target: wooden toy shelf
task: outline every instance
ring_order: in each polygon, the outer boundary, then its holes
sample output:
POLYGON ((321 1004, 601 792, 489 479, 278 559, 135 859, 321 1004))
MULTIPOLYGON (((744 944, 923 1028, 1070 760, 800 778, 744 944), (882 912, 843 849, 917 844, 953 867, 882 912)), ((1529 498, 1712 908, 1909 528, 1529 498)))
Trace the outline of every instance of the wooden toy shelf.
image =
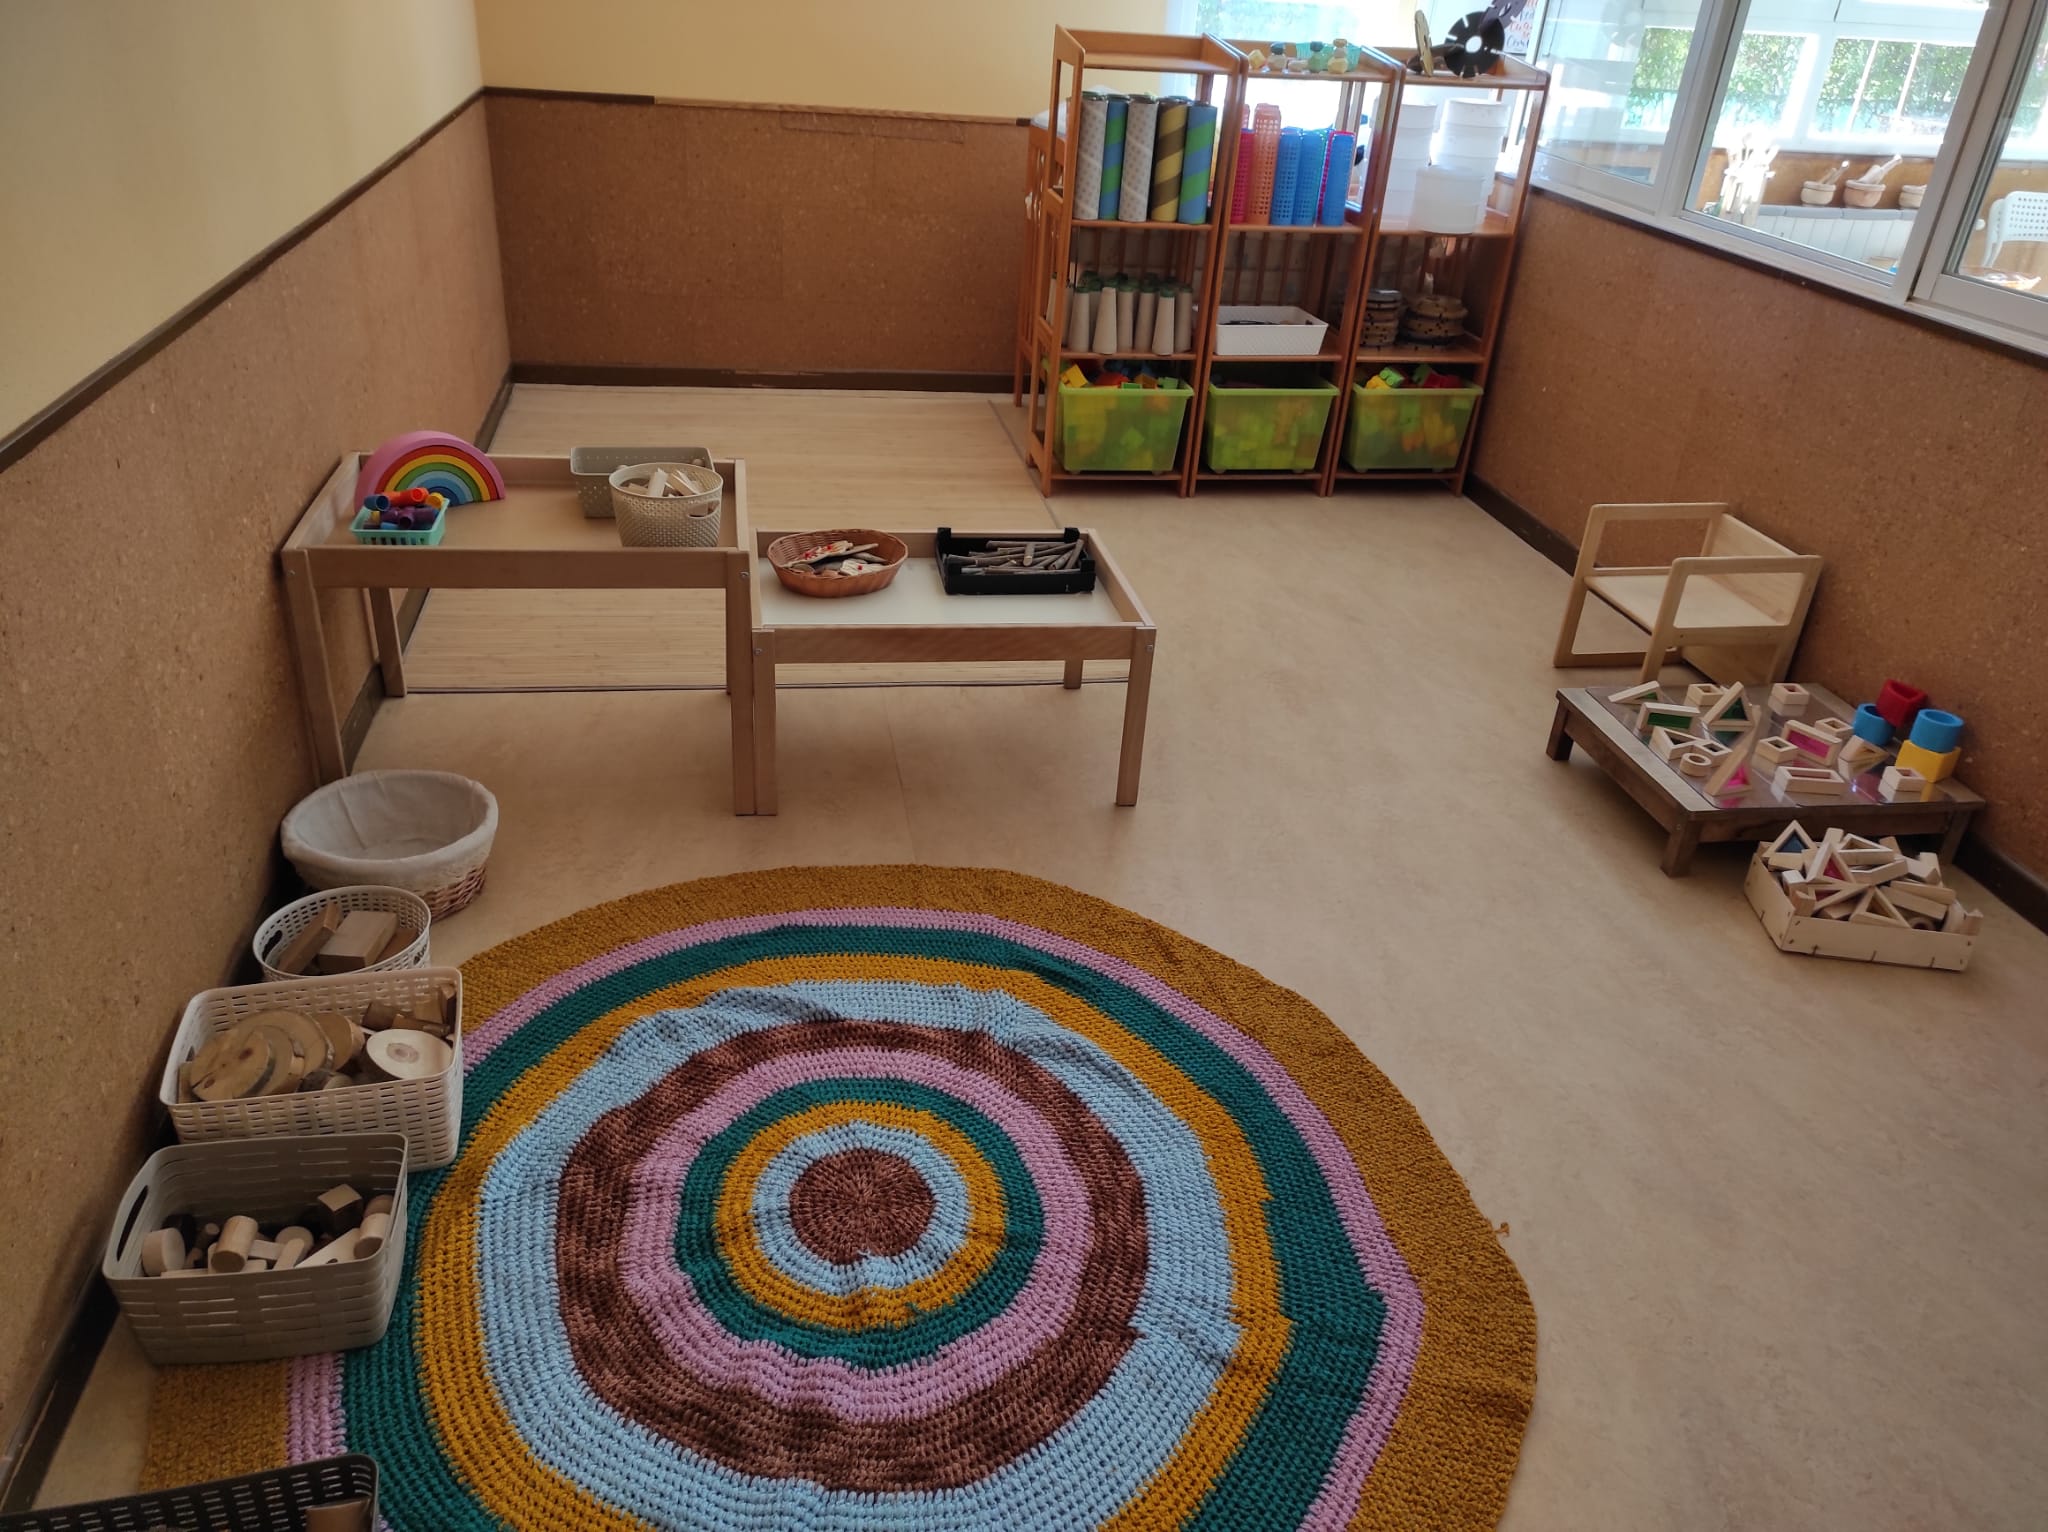
MULTIPOLYGON (((1506 131, 1507 141, 1520 144, 1519 156, 1513 176, 1496 174, 1480 228, 1450 236, 1420 229, 1408 220, 1372 219, 1346 347, 1346 356, 1332 438, 1341 445, 1354 407, 1353 386, 1385 366, 1408 367, 1424 363, 1464 372, 1479 389, 1453 465, 1445 468, 1402 467, 1354 469, 1332 450, 1320 491, 1330 495, 1339 483, 1438 481, 1462 493, 1483 408, 1538 138, 1550 83, 1548 74, 1504 55, 1494 73, 1467 79, 1449 75, 1416 76, 1399 63, 1389 120, 1398 119, 1401 99, 1410 91, 1429 90, 1442 100, 1477 98, 1517 102, 1506 131), (1399 287, 1410 299, 1423 290, 1462 299, 1467 305, 1464 337, 1441 348, 1398 342, 1389 348, 1362 345, 1364 296, 1381 287, 1399 287)), ((1384 199, 1386 175, 1375 176, 1370 194, 1384 199)), ((1405 62, 1413 50, 1405 46, 1383 52, 1405 62)))
MULTIPOLYGON (((1027 406, 1027 461, 1044 495, 1059 481, 1109 479, 1172 484, 1185 493, 1191 434, 1184 418, 1177 457, 1167 471, 1068 470, 1060 461, 1057 379, 1069 362, 1112 360, 1099 351, 1068 348, 1068 275, 1078 266, 1169 279, 1201 293, 1206 288, 1210 243, 1223 218, 1235 139, 1223 129, 1235 121, 1242 88, 1242 56, 1216 37, 1118 33, 1056 26, 1046 127, 1033 130, 1026 174, 1038 183, 1027 187, 1027 275, 1020 295, 1019 348, 1013 391, 1014 401, 1027 406), (1099 187, 1078 187, 1083 91, 1116 74, 1147 76, 1133 88, 1155 90, 1158 75, 1192 76, 1198 100, 1219 108, 1208 217, 1202 224, 1076 217, 1082 193, 1099 193, 1099 187)), ((1155 356, 1142 336, 1124 356, 1191 383, 1205 347, 1199 324, 1193 349, 1155 356)))

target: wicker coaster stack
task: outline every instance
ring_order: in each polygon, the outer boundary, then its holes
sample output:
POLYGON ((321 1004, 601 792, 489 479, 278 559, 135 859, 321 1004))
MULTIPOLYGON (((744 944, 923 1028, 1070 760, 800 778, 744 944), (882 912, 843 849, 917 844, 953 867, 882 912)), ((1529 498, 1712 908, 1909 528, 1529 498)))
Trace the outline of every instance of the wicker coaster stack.
POLYGON ((1409 300, 1400 322, 1401 339, 1411 344, 1426 347, 1450 345, 1463 337, 1467 306, 1462 300, 1444 295, 1424 294, 1409 300))
POLYGON ((1404 301, 1398 288, 1372 288, 1367 295, 1361 344, 1364 349, 1373 350, 1392 346, 1398 337, 1404 301))

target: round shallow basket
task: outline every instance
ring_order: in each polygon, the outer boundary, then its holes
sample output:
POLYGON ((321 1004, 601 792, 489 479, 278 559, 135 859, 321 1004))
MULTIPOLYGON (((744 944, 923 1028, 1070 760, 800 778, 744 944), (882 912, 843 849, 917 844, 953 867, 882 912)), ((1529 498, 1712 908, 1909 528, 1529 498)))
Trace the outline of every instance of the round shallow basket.
POLYGON ((609 476, 611 499, 621 545, 643 547, 715 547, 721 540, 723 477, 711 468, 689 462, 631 464, 615 469, 609 476), (687 485, 689 493, 654 497, 627 487, 630 482, 644 485, 655 470, 665 470, 672 484, 687 485))
POLYGON ((497 800, 483 785, 456 773, 421 770, 387 770, 356 773, 316 790, 291 810, 281 825, 282 849, 309 887, 318 890, 370 884, 407 890, 420 896, 437 919, 458 912, 481 891, 498 821, 497 800))
POLYGON ((395 956, 354 972, 363 974, 416 967, 428 962, 431 912, 427 901, 414 893, 393 887, 363 885, 324 890, 290 903, 261 923, 252 941, 252 950, 268 980, 298 982, 307 976, 291 974, 271 966, 268 957, 305 929, 320 922, 325 911, 336 908, 342 915, 355 911, 389 912, 397 917, 399 924, 418 931, 415 940, 395 956))
POLYGON ((769 544, 766 554, 783 587, 808 597, 833 598, 861 595, 882 589, 893 581, 908 555, 907 545, 900 539, 886 532, 869 529, 836 529, 799 533, 779 538, 769 544), (810 549, 842 539, 856 546, 870 543, 877 544, 872 555, 884 561, 886 567, 857 576, 843 577, 814 574, 806 567, 788 562, 810 549))

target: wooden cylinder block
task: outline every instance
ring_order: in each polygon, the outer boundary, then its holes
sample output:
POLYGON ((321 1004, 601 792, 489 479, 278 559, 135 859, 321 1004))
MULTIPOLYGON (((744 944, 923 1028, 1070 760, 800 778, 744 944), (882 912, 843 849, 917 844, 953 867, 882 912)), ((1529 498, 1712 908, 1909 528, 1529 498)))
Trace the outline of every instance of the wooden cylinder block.
POLYGON ((209 1268, 216 1273, 231 1273, 241 1271, 248 1260, 250 1248, 261 1231, 254 1219, 237 1214, 227 1220, 209 1258, 209 1268))
POLYGON ((394 1197, 390 1194, 379 1194, 370 1198, 365 1206, 364 1213, 365 1220, 372 1216, 380 1214, 388 1215, 392 1213, 394 1205, 394 1197))
POLYGON ((294 1225, 281 1229, 273 1242, 277 1251, 273 1264, 274 1270, 286 1270, 296 1266, 313 1247, 313 1237, 311 1231, 302 1226, 294 1225))
POLYGON ((394 1080, 421 1080, 434 1078, 445 1072, 453 1062, 453 1050, 447 1043, 427 1033, 408 1030, 393 1029, 370 1035, 365 1050, 370 1061, 387 1077, 394 1080))
POLYGON ((144 1274, 152 1277, 162 1275, 166 1272, 185 1268, 189 1262, 184 1238, 176 1227, 165 1227, 146 1235, 141 1246, 141 1264, 144 1274))
POLYGON ((389 1234, 391 1223, 390 1213, 385 1212, 366 1214, 356 1234, 355 1243, 351 1259, 366 1258, 375 1254, 382 1248, 389 1234))

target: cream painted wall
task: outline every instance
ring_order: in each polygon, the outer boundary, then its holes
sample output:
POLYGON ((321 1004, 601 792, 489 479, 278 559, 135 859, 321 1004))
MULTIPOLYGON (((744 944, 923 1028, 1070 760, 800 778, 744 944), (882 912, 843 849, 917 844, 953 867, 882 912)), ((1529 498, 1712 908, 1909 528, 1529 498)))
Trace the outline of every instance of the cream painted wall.
POLYGON ((495 86, 631 93, 683 99, 833 106, 980 116, 1027 117, 1046 106, 1053 25, 1129 31, 1163 31, 1168 0, 1009 0, 1002 4, 933 0, 628 0, 475 0, 485 80, 495 86))
POLYGON ((473 92, 482 83, 472 0, 0 0, 0 433, 12 430, 369 172, 473 92))

